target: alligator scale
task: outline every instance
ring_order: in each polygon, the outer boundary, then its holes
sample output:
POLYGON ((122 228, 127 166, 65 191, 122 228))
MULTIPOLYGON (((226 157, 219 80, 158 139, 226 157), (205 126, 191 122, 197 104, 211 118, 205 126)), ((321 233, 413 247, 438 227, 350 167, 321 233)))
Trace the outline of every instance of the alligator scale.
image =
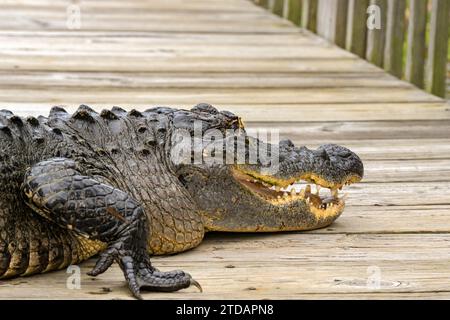
MULTIPOLYGON (((337 192, 345 185, 360 181, 363 175, 363 165, 359 157, 346 148, 332 144, 324 145, 315 150, 295 146, 290 140, 282 140, 277 146, 247 135, 239 117, 227 111, 220 112, 209 104, 200 104, 189 110, 158 107, 141 112, 134 110, 128 112, 117 107, 98 113, 83 104, 74 114, 68 114, 62 107, 53 107, 48 117, 20 117, 7 110, 0 110, 0 279, 25 276, 64 268, 98 254, 98 260, 90 275, 95 276, 105 272, 114 261, 118 263, 134 296, 140 298, 140 290, 174 291, 198 284, 188 273, 181 271, 162 272, 152 266, 149 256, 176 253, 198 246, 207 231, 251 232, 308 230, 327 226, 341 214, 344 208, 344 200, 337 192), (175 150, 179 151, 179 133, 194 135, 198 121, 202 134, 210 129, 225 133, 234 130, 236 136, 224 135, 223 141, 216 137, 213 143, 225 146, 225 141, 243 141, 244 161, 239 163, 236 154, 224 163, 205 161, 174 161, 175 150), (277 156, 278 166, 276 171, 267 170, 267 161, 258 155, 254 164, 246 160, 253 149, 269 149, 268 155, 277 156), (300 180, 312 184, 298 191, 291 185, 300 180), (320 187, 329 188, 332 192, 319 192, 320 187)), ((209 144, 193 139, 192 146, 204 153, 209 144)))

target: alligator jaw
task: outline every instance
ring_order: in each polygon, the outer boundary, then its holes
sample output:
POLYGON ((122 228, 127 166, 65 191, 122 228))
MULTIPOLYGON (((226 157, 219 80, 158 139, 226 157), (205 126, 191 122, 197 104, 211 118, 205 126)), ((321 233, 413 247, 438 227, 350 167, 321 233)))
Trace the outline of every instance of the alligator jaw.
POLYGON ((345 201, 346 195, 340 196, 338 190, 342 189, 344 185, 348 185, 359 181, 362 179, 356 175, 352 175, 340 183, 333 183, 311 173, 306 173, 301 176, 285 180, 276 179, 270 176, 264 176, 251 172, 246 172, 235 167, 232 171, 233 176, 236 181, 252 193, 265 201, 277 206, 281 206, 288 205, 294 202, 299 201, 305 202, 313 213, 318 216, 327 216, 336 215, 342 212, 345 206, 345 201), (328 193, 324 188, 330 189, 328 193), (306 183, 310 183, 313 185, 308 184, 304 185, 306 183))

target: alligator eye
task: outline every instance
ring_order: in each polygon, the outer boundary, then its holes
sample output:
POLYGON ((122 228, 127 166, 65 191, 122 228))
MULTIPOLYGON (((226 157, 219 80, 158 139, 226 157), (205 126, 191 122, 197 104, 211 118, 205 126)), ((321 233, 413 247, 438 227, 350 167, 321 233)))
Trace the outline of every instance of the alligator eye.
POLYGON ((280 146, 294 147, 294 143, 289 139, 283 139, 285 140, 281 140, 279 143, 280 146))
POLYGON ((338 157, 339 156, 343 158, 349 158, 351 155, 351 153, 347 151, 342 151, 338 153, 338 157))

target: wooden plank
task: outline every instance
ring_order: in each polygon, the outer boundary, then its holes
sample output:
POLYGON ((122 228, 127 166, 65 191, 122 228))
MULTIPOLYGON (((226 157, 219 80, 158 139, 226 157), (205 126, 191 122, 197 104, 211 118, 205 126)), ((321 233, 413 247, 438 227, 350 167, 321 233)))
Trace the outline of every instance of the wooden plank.
POLYGON ((384 182, 388 183, 393 182, 447 182, 450 175, 450 159, 440 159, 434 160, 428 159, 427 154, 423 154, 423 158, 418 160, 387 160, 365 161, 365 177, 364 181, 368 183, 375 182, 381 183, 384 182))
POLYGON ((69 33, 62 31, 51 31, 7 30, 0 30, 0 35, 3 44, 14 46, 14 42, 36 46, 36 42, 43 42, 48 43, 53 46, 55 44, 61 46, 66 41, 65 46, 76 45, 80 43, 86 42, 86 44, 98 44, 113 45, 116 43, 129 46, 130 48, 146 46, 172 45, 176 44, 185 45, 203 45, 207 47, 210 45, 220 46, 250 45, 277 45, 285 47, 310 46, 333 47, 324 40, 300 29, 295 33, 289 33, 247 34, 243 33, 233 34, 222 33, 218 34, 210 33, 185 33, 163 32, 121 31, 92 31, 74 30, 69 33))
POLYGON ((121 55, 101 55, 94 53, 81 54, 68 52, 59 53, 43 52, 32 53, 26 52, 16 54, 0 53, 0 70, 27 70, 80 71, 147 72, 190 72, 194 70, 201 72, 255 72, 288 72, 292 73, 305 72, 381 72, 366 62, 350 58, 342 58, 337 60, 324 58, 320 59, 314 58, 307 59, 289 58, 276 60, 271 58, 245 58, 238 59, 231 57, 192 57, 150 56, 143 54, 130 53, 126 52, 121 55))
POLYGON ((440 97, 445 97, 446 91, 446 72, 448 45, 448 34, 450 6, 448 0, 432 0, 430 27, 430 38, 428 50, 426 69, 426 90, 440 97))
MULTIPOLYGON (((251 33, 295 33, 299 31, 292 28, 288 22, 269 16, 264 15, 264 12, 254 12, 238 14, 225 12, 213 11, 189 15, 184 12, 176 13, 169 12, 165 14, 148 11, 124 13, 119 11, 115 14, 104 12, 93 13, 82 11, 81 30, 86 31, 136 31, 181 32, 251 33)), ((25 9, 21 10, 9 10, 2 8, 0 15, 0 30, 67 30, 67 15, 65 10, 57 11, 37 11, 25 9)))
MULTIPOLYGON (((353 59, 352 55, 344 51, 340 52, 336 52, 331 48, 311 45, 306 48, 289 46, 273 45, 262 45, 257 47, 246 45, 217 45, 211 44, 206 48, 201 50, 189 44, 184 45, 180 44, 169 44, 135 43, 127 52, 125 56, 132 56, 138 58, 162 58, 160 57, 183 58, 199 57, 206 58, 212 57, 219 58, 250 58, 295 59, 318 59, 322 58, 331 59, 353 59)), ((24 55, 24 52, 31 54, 46 55, 74 55, 107 56, 111 57, 118 56, 124 56, 123 47, 123 43, 115 42, 93 41, 90 39, 79 41, 75 41, 69 45, 68 42, 64 43, 57 41, 51 41, 51 48, 45 47, 42 43, 27 41, 17 41, 13 43, 5 44, 2 49, 2 54, 9 55, 24 55)))
MULTIPOLYGON (((365 144, 370 147, 366 140, 372 140, 375 146, 374 151, 378 148, 382 149, 392 143, 395 148, 400 144, 415 151, 412 147, 417 140, 420 140, 420 145, 427 144, 429 149, 428 153, 431 155, 449 154, 444 151, 450 149, 443 148, 442 144, 448 143, 450 127, 450 119, 444 120, 394 120, 382 121, 373 119, 369 121, 332 121, 328 120, 318 121, 309 121, 307 120, 294 122, 254 121, 254 118, 243 118, 247 128, 257 129, 261 129, 269 127, 280 131, 280 135, 293 137, 292 139, 305 142, 310 141, 339 140, 352 141, 352 143, 361 140, 361 145, 365 144), (430 152, 433 144, 440 146, 434 152, 430 152), (385 146, 380 145, 384 141, 385 146), (438 139, 443 139, 440 143, 438 139)), ((329 109, 324 112, 331 112, 329 109)), ((407 109, 408 105, 403 107, 407 109)), ((351 113, 348 109, 346 112, 351 113)))
MULTIPOLYGON (((330 235, 301 233, 297 234, 253 235, 210 235, 200 247, 184 254, 167 257, 154 257, 153 262, 160 270, 183 269, 191 273, 202 285, 204 289, 203 295, 192 288, 175 293, 144 293, 145 299, 187 299, 225 298, 234 299, 248 297, 250 291, 253 298, 289 298, 327 296, 350 294, 358 296, 374 295, 380 297, 395 297, 402 294, 413 293, 420 296, 430 292, 448 296, 448 290, 442 280, 450 276, 448 267, 449 259, 448 255, 441 255, 449 250, 449 235, 441 234, 379 235, 330 235), (371 270, 375 267, 380 274, 380 287, 376 290, 367 285, 371 270), (377 248, 369 252, 367 248, 377 248)), ((10 280, 3 283, 0 292, 2 298, 36 298, 41 297, 62 299, 87 298, 107 299, 120 298, 130 299, 121 270, 114 264, 110 270, 93 281, 86 273, 94 266, 95 259, 82 264, 81 275, 81 290, 70 290, 66 288, 67 275, 64 270, 47 274, 10 280)))
MULTIPOLYGON (((192 0, 188 1, 180 0, 158 1, 159 0, 143 1, 114 1, 90 0, 81 3, 82 8, 88 10, 106 11, 110 12, 115 10, 119 11, 130 10, 141 11, 143 10, 157 12, 155 11, 177 12, 182 11, 186 12, 199 11, 230 10, 235 11, 252 11, 253 7, 248 1, 235 1, 231 0, 223 1, 200 1, 192 0)), ((8 7, 17 9, 24 8, 51 10, 65 10, 68 4, 67 0, 41 0, 37 1, 33 0, 1 0, 0 5, 4 8, 8 7)))
POLYGON ((361 57, 365 57, 366 47, 366 32, 367 28, 366 23, 367 16, 366 15, 366 11, 370 0, 349 0, 348 6, 346 44, 345 49, 361 57))
POLYGON ((317 10, 318 0, 303 0, 302 7, 302 14, 301 23, 302 27, 309 30, 313 32, 316 32, 317 28, 317 10))
MULTIPOLYGON (((364 182, 343 189, 348 195, 347 209, 337 222, 327 228, 303 233, 267 234, 209 234, 199 248, 176 256, 153 258, 155 265, 165 270, 181 268, 193 274, 203 285, 205 291, 202 295, 192 288, 174 294, 148 293, 145 298, 198 299, 291 298, 450 298, 450 291, 444 280, 449 278, 450 220, 450 179, 450 106, 439 99, 415 89, 365 62, 355 59, 308 32, 300 30, 246 1, 236 0, 156 0, 148 1, 92 0, 82 5, 88 17, 99 18, 97 22, 88 22, 89 30, 50 30, 63 24, 66 0, 0 0, 5 17, 0 24, 10 29, 0 31, 0 108, 9 108, 22 115, 47 114, 52 104, 69 103, 68 111, 75 111, 75 105, 92 102, 95 109, 116 105, 143 110, 158 103, 187 108, 201 101, 211 102, 219 108, 232 111, 243 117, 249 129, 255 128, 278 129, 281 137, 290 137, 296 144, 315 148, 324 143, 337 143, 348 147, 360 155, 365 165, 364 182), (378 267, 381 272, 380 290, 367 287, 370 266, 378 267), (136 20, 127 27, 123 24, 134 15, 136 20), (146 26, 148 17, 155 20, 146 26), (24 14, 17 22, 17 13, 24 14)), ((0 282, 0 298, 131 299, 117 265, 94 281, 84 274, 93 266, 95 259, 82 264, 82 290, 67 290, 65 271, 0 282)))
POLYGON ((368 61, 380 67, 383 65, 384 48, 385 42, 386 22, 387 0, 370 0, 370 8, 368 21, 375 21, 368 30, 367 33, 366 58, 368 61), (375 22, 379 19, 379 25, 375 22))
MULTIPOLYGON (((304 88, 300 94, 290 89, 283 88, 265 89, 252 89, 238 88, 217 90, 213 88, 201 88, 193 89, 189 88, 145 89, 137 89, 117 88, 113 90, 101 88, 49 88, 27 89, 27 97, 22 96, 23 89, 17 88, 6 88, 0 92, 0 101, 17 102, 25 102, 57 104, 77 104, 81 102, 92 105, 109 103, 129 105, 130 103, 143 104, 185 104, 192 105, 202 101, 208 101, 212 104, 225 105, 233 103, 242 104, 268 104, 277 105, 290 104, 294 105, 303 104, 325 104, 330 101, 341 104, 348 104, 355 103, 359 104, 370 103, 403 103, 426 102, 440 102, 439 99, 425 93, 408 88, 372 88, 369 93, 363 88, 304 88)), ((301 118, 293 118, 297 120, 302 120, 301 111, 291 114, 299 114, 301 118)), ((296 111, 291 108, 292 113, 296 111)))
POLYGON ((420 0, 410 0, 408 33, 406 65, 405 70, 405 79, 420 88, 424 88, 425 42, 427 2, 420 0))
POLYGON ((346 23, 347 16, 348 0, 337 0, 333 1, 323 0, 319 0, 318 8, 317 33, 325 38, 341 47, 345 47, 346 35, 346 23))
POLYGON ((388 72, 401 79, 403 72, 403 49, 404 43, 405 21, 406 0, 397 0, 395 1, 389 1, 387 5, 386 39, 384 51, 384 69, 388 72))
POLYGON ((448 233, 450 230, 450 206, 446 205, 439 206, 406 206, 384 207, 366 206, 368 207, 347 207, 342 215, 337 221, 327 228, 314 230, 310 233, 325 234, 332 234, 339 233, 354 234, 361 233, 365 234, 388 233, 398 234, 407 233, 448 233))
POLYGON ((288 0, 287 19, 289 20, 296 25, 301 25, 302 7, 302 0, 288 0))
MULTIPOLYGON (((310 148, 317 148, 321 145, 328 143, 336 143, 344 146, 357 153, 360 157, 366 161, 379 160, 379 161, 392 160, 397 160, 401 161, 410 160, 414 160, 421 161, 425 163, 432 159, 441 160, 446 160, 450 158, 450 153, 449 140, 441 138, 415 139, 400 139, 390 140, 386 139, 380 140, 368 139, 360 139, 356 140, 350 139, 346 139, 337 135, 324 138, 317 137, 311 134, 312 139, 298 138, 294 135, 284 132, 279 136, 283 138, 288 138, 292 140, 294 144, 300 146, 305 145, 310 148)), ((419 172, 415 175, 417 179, 426 179, 419 172)))
POLYGON ((445 182, 406 182, 390 183, 378 182, 380 183, 355 184, 346 189, 345 193, 348 193, 348 205, 357 206, 401 206, 424 205, 450 205, 450 197, 448 197, 448 188, 450 188, 450 180, 445 182))
POLYGON ((43 71, 19 72, 0 71, 0 85, 4 88, 12 87, 35 88, 41 87, 64 88, 75 87, 82 88, 86 87, 109 88, 213 88, 217 89, 224 88, 289 88, 293 89, 314 88, 349 88, 362 87, 368 89, 376 87, 381 88, 412 88, 408 83, 394 80, 391 76, 380 74, 371 74, 363 73, 359 74, 335 73, 328 74, 324 73, 318 74, 305 73, 301 74, 283 73, 262 73, 257 76, 251 73, 152 73, 146 72, 134 73, 124 72, 120 73, 102 72, 47 72, 43 71))

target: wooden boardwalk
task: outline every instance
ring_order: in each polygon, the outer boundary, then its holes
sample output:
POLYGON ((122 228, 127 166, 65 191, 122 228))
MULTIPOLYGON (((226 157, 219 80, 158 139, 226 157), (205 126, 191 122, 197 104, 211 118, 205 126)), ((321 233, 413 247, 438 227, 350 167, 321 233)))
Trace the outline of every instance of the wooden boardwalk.
MULTIPOLYGON (((52 105, 66 105, 70 111, 83 102, 98 109, 115 105, 142 109, 156 105, 189 107, 199 102, 208 102, 241 115, 249 127, 278 128, 284 137, 291 137, 295 143, 314 147, 327 142, 335 142, 349 147, 362 156, 366 169, 365 182, 349 187, 348 206, 342 217, 330 227, 312 232, 275 234, 212 234, 196 249, 179 255, 153 258, 154 264, 164 270, 181 268, 191 273, 204 286, 204 294, 190 289, 171 294, 148 293, 143 296, 148 299, 337 298, 450 298, 450 106, 443 101, 387 74, 381 70, 307 32, 301 30, 245 0, 99 0, 81 1, 81 29, 67 30, 67 1, 43 0, 0 0, 0 108, 8 108, 22 115, 47 114, 52 105), (379 287, 366 285, 375 282, 377 272, 381 279, 379 287)), ((93 260, 82 264, 81 290, 66 289, 66 271, 0 282, 0 298, 130 299, 124 280, 117 265, 94 280, 84 274, 93 266, 93 260)))

